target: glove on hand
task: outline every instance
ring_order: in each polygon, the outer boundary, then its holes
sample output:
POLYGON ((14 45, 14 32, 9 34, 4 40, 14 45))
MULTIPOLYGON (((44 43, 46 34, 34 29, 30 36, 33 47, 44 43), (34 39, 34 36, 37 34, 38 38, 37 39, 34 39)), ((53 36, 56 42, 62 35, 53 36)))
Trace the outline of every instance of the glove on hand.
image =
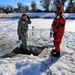
POLYGON ((21 40, 21 36, 19 36, 19 40, 21 40))
POLYGON ((30 20, 29 16, 27 14, 27 19, 30 20))

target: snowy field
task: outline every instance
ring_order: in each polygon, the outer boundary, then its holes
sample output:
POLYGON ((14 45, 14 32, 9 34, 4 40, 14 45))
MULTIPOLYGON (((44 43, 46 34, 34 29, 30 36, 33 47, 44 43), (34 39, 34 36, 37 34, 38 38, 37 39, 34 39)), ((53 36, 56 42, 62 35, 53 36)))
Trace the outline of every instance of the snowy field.
MULTIPOLYGON (((48 56, 46 57, 41 57, 30 55, 22 55, 20 54, 12 58, 0 58, 0 75, 75 75, 75 23, 74 25, 75 21, 75 20, 66 20, 66 23, 65 32, 61 46, 61 57, 59 59, 55 58, 52 59, 48 57, 49 55, 49 53, 45 54, 48 56), (47 64, 48 66, 48 67, 46 66, 47 64)), ((28 33, 29 37, 28 39, 28 43, 30 43, 34 45, 34 44, 45 45, 52 44, 52 42, 53 38, 50 38, 49 32, 50 34, 50 29, 53 19, 44 19, 40 18, 42 19, 31 19, 32 23, 32 24, 29 25, 29 29, 28 33), (32 30, 32 26, 34 26, 34 30, 32 30)), ((4 50, 5 52, 5 49, 11 48, 11 46, 14 46, 15 42, 18 42, 17 29, 17 27, 18 19, 0 19, 0 52, 4 50)), ((52 48, 47 48, 51 51, 52 48)), ((47 50, 46 48, 45 50, 47 50)), ((1 52, 0 54, 1 56, 1 52)))

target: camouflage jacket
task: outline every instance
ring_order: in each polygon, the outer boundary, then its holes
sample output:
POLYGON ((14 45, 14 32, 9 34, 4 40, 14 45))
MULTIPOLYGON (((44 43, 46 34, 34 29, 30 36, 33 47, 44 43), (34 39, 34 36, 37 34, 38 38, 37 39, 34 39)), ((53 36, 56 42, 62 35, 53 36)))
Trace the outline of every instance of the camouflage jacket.
POLYGON ((18 27, 17 30, 18 36, 23 36, 24 34, 28 29, 28 24, 31 24, 31 21, 30 20, 21 18, 18 23, 18 27))

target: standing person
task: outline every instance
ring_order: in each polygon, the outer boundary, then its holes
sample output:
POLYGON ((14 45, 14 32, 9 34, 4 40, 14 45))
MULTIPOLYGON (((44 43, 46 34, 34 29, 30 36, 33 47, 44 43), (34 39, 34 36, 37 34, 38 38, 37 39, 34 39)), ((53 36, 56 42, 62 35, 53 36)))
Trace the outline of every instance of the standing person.
MULTIPOLYGON (((22 16, 19 21, 18 24, 17 32, 18 34, 19 40, 23 41, 22 42, 21 46, 22 50, 21 52, 26 53, 30 52, 29 51, 28 47, 27 46, 28 32, 27 34, 28 28, 28 24, 31 24, 31 21, 28 15, 24 14, 22 14, 22 16)), ((20 51, 19 50, 19 52, 20 52, 20 51)))
MULTIPOLYGON (((61 6, 57 7, 57 8, 55 12, 56 16, 52 24, 52 28, 54 41, 53 41, 55 48, 56 49, 53 49, 51 53, 52 55, 52 56, 56 57, 60 57, 60 45, 62 40, 63 34, 64 36, 65 26, 65 20, 63 16, 62 17, 62 13, 63 11, 62 6, 61 6)), ((51 33, 50 32, 50 34, 51 34, 51 33)))

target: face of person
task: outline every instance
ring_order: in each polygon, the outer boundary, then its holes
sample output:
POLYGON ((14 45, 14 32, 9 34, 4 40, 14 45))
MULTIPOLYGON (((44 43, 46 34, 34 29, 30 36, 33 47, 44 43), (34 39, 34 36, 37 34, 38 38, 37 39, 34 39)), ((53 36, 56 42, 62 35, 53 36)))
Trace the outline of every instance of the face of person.
POLYGON ((26 19, 27 18, 26 14, 24 17, 23 15, 23 19, 26 19))

